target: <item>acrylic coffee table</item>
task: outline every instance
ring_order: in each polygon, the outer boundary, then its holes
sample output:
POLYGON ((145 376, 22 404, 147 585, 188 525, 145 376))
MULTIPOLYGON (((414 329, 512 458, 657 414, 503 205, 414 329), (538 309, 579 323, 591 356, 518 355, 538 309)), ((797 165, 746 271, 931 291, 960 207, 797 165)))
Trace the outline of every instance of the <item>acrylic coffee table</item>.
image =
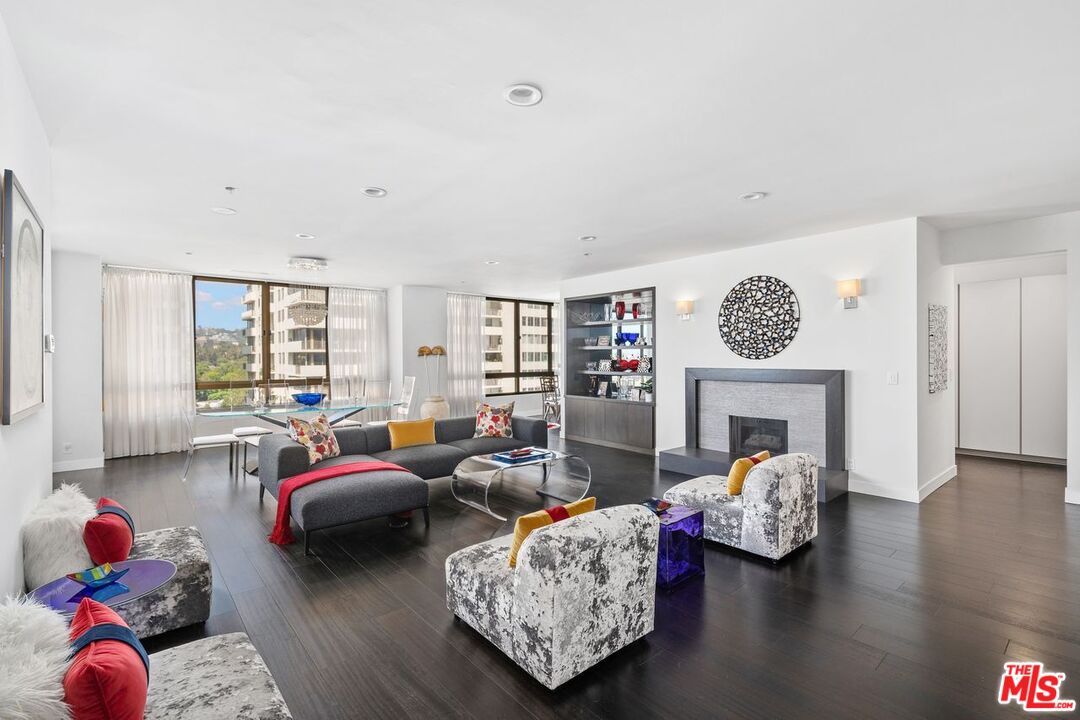
POLYGON ((542 481, 535 491, 537 495, 565 502, 572 502, 585 498, 591 484, 591 468, 583 458, 551 450, 551 455, 541 459, 511 464, 503 463, 493 459, 491 454, 473 456, 465 459, 456 467, 451 479, 451 492, 458 501, 502 521, 508 519, 493 511, 488 503, 492 484, 502 485, 507 477, 516 482, 526 482, 529 468, 542 468, 542 481))
POLYGON ((668 591, 685 580, 704 574, 704 556, 703 511, 680 505, 674 505, 657 516, 660 522, 657 575, 657 588, 668 591))
MULTIPOLYGON (((129 570, 119 581, 128 587, 128 591, 120 593, 101 601, 111 607, 119 606, 142 597, 160 588, 173 579, 177 570, 176 565, 170 561, 157 559, 143 559, 117 562, 110 565, 116 570, 129 570)), ((31 598, 62 614, 70 615, 75 612, 81 599, 74 597, 84 589, 83 585, 70 579, 65 576, 37 588, 30 593, 31 598)))

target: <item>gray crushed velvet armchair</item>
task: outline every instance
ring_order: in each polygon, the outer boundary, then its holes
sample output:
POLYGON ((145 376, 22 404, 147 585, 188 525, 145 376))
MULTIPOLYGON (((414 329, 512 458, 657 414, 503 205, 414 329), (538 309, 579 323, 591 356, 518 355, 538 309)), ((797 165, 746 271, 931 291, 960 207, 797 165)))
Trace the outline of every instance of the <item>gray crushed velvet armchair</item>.
POLYGON ((794 453, 773 457, 753 467, 746 477, 741 495, 727 495, 727 477, 717 475, 703 476, 675 485, 663 494, 666 501, 704 510, 704 534, 707 539, 734 547, 776 561, 816 537, 818 529, 817 486, 818 464, 816 458, 808 454, 794 453))
POLYGON ((549 689, 553 689, 653 630, 659 522, 654 514, 642 506, 628 505, 590 511, 532 532, 520 548, 516 567, 509 567, 508 558, 512 535, 503 536, 455 552, 446 559, 447 607, 549 689))

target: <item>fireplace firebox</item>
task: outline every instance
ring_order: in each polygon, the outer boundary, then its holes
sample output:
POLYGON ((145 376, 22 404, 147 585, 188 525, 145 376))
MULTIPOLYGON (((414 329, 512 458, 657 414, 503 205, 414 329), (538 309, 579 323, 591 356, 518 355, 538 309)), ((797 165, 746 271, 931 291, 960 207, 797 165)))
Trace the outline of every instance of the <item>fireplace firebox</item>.
POLYGON ((732 458, 747 457, 766 450, 773 456, 788 453, 788 420, 753 417, 736 416, 732 415, 729 419, 729 451, 732 458))

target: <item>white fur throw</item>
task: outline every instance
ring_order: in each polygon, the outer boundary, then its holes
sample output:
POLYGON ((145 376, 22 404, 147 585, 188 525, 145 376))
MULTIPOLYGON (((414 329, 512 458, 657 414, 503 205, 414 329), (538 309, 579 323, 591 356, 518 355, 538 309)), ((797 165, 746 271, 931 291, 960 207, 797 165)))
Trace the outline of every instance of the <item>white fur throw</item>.
POLYGON ((95 505, 77 485, 65 484, 44 499, 30 512, 22 527, 24 575, 27 589, 31 590, 67 574, 92 567, 93 563, 83 541, 83 529, 86 522, 96 514, 95 505))
POLYGON ((69 717, 69 709, 64 701, 63 678, 67 668, 70 649, 66 622, 60 615, 29 599, 8 597, 0 603, 0 700, 0 720, 61 720, 69 717))

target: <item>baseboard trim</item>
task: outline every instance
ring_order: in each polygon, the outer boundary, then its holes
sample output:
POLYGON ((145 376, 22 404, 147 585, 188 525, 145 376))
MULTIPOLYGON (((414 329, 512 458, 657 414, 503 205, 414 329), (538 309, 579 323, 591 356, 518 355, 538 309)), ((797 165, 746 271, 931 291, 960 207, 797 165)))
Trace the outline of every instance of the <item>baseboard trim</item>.
POLYGON ((915 503, 919 502, 917 493, 913 493, 909 495, 903 495, 890 488, 855 477, 849 470, 848 492, 863 494, 889 499, 915 503))
POLYGON ((86 458, 74 460, 54 461, 52 468, 53 473, 58 473, 89 469, 96 469, 104 467, 104 454, 96 457, 86 458))
POLYGON ((1080 487, 1075 487, 1067 486, 1065 492, 1065 502, 1068 503, 1080 505, 1080 487))
POLYGON ((962 448, 956 448, 955 452, 958 455, 1023 462, 1061 466, 1067 466, 1067 460, 1059 458, 1055 458, 1039 456, 1008 453, 962 448))
POLYGON ((928 496, 957 475, 957 465, 951 465, 932 479, 919 487, 919 502, 925 500, 928 496))

